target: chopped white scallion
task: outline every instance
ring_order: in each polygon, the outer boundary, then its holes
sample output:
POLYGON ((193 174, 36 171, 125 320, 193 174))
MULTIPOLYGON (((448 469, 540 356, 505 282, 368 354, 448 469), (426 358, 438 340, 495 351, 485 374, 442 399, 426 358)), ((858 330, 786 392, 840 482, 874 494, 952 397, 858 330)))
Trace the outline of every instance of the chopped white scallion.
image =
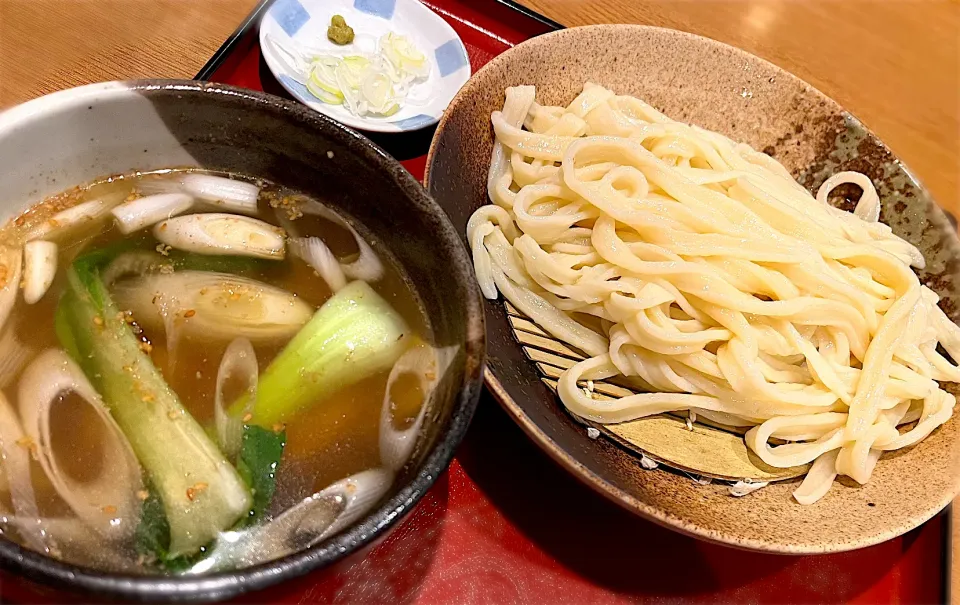
POLYGON ((231 461, 235 459, 241 448, 244 421, 244 417, 253 410, 258 382, 258 363, 255 350, 247 338, 237 338, 231 342, 225 351, 218 370, 215 397, 215 423, 219 445, 231 461), (224 391, 227 381, 238 376, 245 381, 249 395, 244 409, 238 414, 231 414, 226 410, 229 403, 224 400, 224 391))
POLYGON ((190 209, 194 202, 194 197, 181 193, 167 193, 165 194, 157 194, 139 198, 116 206, 111 211, 121 232, 125 234, 130 234, 183 213, 190 209))
POLYGON ((335 212, 326 206, 313 200, 307 200, 300 207, 301 211, 306 214, 319 216, 336 224, 349 231, 353 236, 359 251, 359 256, 350 263, 340 262, 343 273, 349 278, 372 283, 382 279, 384 271, 383 266, 376 254, 368 243, 356 230, 352 225, 335 212))
POLYGON ((597 439, 600 435, 600 431, 597 429, 593 427, 589 427, 588 429, 587 427, 587 434, 588 438, 593 439, 597 439))
POLYGON ((184 215, 164 221, 155 226, 153 232, 157 240, 176 249, 206 255, 220 255, 225 254, 279 260, 285 258, 285 234, 283 230, 267 223, 250 217, 219 213, 184 215))
POLYGON ((408 38, 388 32, 379 39, 377 53, 342 56, 332 55, 316 55, 303 50, 298 51, 299 57, 284 49, 284 53, 293 56, 293 64, 309 92, 323 102, 332 105, 343 105, 352 113, 359 116, 373 115, 385 117, 398 113, 414 85, 427 79, 430 73, 430 63, 426 55, 416 48, 408 38))
POLYGON ((49 239, 63 236, 82 226, 98 222, 109 215, 109 211, 115 204, 100 199, 96 199, 76 205, 60 212, 36 226, 27 233, 25 240, 30 241, 38 239, 49 239))
POLYGON ((168 178, 143 181, 139 186, 141 193, 162 194, 178 193, 187 195, 222 210, 244 214, 256 214, 258 210, 257 205, 260 189, 257 185, 243 181, 214 175, 195 173, 174 173, 168 178))
POLYGON ((334 294, 346 285, 347 279, 338 260, 322 240, 316 237, 309 237, 305 238, 295 238, 288 240, 291 252, 312 267, 327 284, 334 294))
POLYGON ((268 284, 240 276, 212 271, 184 270, 169 274, 147 274, 134 279, 122 279, 112 286, 111 293, 120 307, 131 311, 140 325, 151 330, 165 330, 167 339, 178 339, 228 342, 238 338, 245 338, 256 344, 280 342, 293 337, 313 316, 315 309, 294 294, 268 284))
POLYGON ((37 357, 24 371, 20 380, 18 394, 18 408, 25 435, 36 448, 34 454, 58 494, 86 525, 101 535, 109 538, 130 537, 136 529, 140 514, 140 503, 136 495, 142 487, 141 469, 131 447, 107 409, 102 399, 89 382, 80 367, 62 350, 50 349, 37 357), (66 392, 74 392, 98 417, 101 432, 98 437, 102 450, 101 465, 96 476, 79 482, 61 467, 56 455, 51 420, 54 406, 66 392))
POLYGON ((15 515, 23 521, 18 530, 26 545, 38 552, 45 553, 49 552, 48 537, 41 519, 31 478, 31 452, 35 450, 36 444, 25 435, 16 414, 4 395, 0 391, 0 453, 3 463, 3 472, 0 476, 0 480, 8 493, 15 515))
POLYGON ((234 212, 253 213, 257 212, 257 202, 260 192, 260 188, 254 184, 218 176, 199 174, 188 174, 181 178, 185 192, 192 195, 201 200, 234 212))
POLYGON ((42 240, 34 240, 24 244, 24 272, 23 279, 24 299, 27 304, 34 304, 42 298, 53 282, 56 274, 58 247, 55 243, 42 240))
POLYGON ((247 530, 222 532, 212 546, 209 554, 186 572, 192 575, 258 564, 285 556, 314 545, 354 523, 384 497, 393 481, 394 474, 383 469, 364 471, 341 480, 301 501, 270 521, 247 530))
POLYGON ((459 347, 455 346, 436 349, 425 344, 420 344, 406 351, 395 363, 389 375, 382 405, 379 428, 379 440, 381 463, 388 470, 399 471, 410 458, 415 446, 435 388, 442 379, 456 356, 459 347), (398 430, 395 426, 397 403, 394 399, 394 385, 403 375, 411 375, 416 378, 422 398, 420 407, 414 420, 407 428, 398 430))
POLYGON ((652 470, 657 469, 659 465, 657 462, 643 454, 641 454, 641 461, 640 461, 642 468, 648 470, 652 470))
POLYGON ((19 373, 22 368, 33 354, 34 351, 17 337, 16 326, 12 324, 4 329, 0 339, 0 389, 8 387, 19 373))
POLYGON ((15 303, 22 272, 22 249, 18 247, 8 247, 0 245, 0 330, 4 326, 15 303))

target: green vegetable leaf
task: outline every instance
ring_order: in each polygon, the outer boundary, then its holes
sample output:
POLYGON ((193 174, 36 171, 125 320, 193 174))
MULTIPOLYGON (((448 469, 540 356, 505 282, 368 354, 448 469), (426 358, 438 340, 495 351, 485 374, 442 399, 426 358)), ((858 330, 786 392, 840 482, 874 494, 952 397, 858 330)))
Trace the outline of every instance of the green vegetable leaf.
POLYGON ((99 268, 107 259, 102 253, 79 258, 67 272, 68 289, 60 304, 61 327, 58 332, 64 346, 76 359, 104 401, 150 479, 163 505, 169 539, 169 554, 192 555, 214 539, 219 531, 229 528, 249 510, 252 500, 242 480, 166 383, 123 318, 99 275, 99 268))
POLYGON ((85 252, 74 261, 74 266, 79 271, 89 275, 92 271, 101 269, 123 253, 130 251, 138 247, 139 243, 131 240, 121 240, 97 249, 85 252))
POLYGON ((217 272, 245 276, 254 276, 258 274, 266 262, 272 262, 250 257, 205 255, 172 250, 168 256, 176 270, 185 270, 217 272))
POLYGON ((152 484, 148 480, 146 488, 148 496, 142 503, 140 521, 135 532, 135 543, 138 554, 148 557, 158 557, 161 561, 167 558, 170 539, 170 530, 164 509, 162 500, 152 484))
MULTIPOLYGON (((80 356, 79 349, 71 327, 65 304, 59 304, 55 312, 54 325, 55 333, 62 347, 72 359, 77 360, 80 356)), ((69 290, 62 298, 67 299, 74 295, 69 290)))
MULTIPOLYGON (((343 388, 391 367, 409 346, 408 326, 391 306, 364 281, 354 281, 332 296, 300 330, 260 376, 250 423, 265 427, 288 421, 293 416, 343 388)), ((242 415, 250 397, 245 395, 231 406, 230 413, 242 415)))
POLYGON ((203 548, 195 555, 171 557, 169 553, 170 535, 170 529, 161 498, 152 484, 148 480, 146 490, 149 496, 142 502, 140 521, 134 535, 136 551, 143 556, 146 564, 157 567, 167 572, 176 573, 185 571, 207 556, 207 548, 203 548))
POLYGON ((238 522, 237 529, 254 524, 261 519, 272 501, 276 486, 276 473, 280 463, 286 442, 285 431, 276 432, 254 425, 245 425, 237 468, 240 475, 251 489, 253 502, 249 515, 238 522))

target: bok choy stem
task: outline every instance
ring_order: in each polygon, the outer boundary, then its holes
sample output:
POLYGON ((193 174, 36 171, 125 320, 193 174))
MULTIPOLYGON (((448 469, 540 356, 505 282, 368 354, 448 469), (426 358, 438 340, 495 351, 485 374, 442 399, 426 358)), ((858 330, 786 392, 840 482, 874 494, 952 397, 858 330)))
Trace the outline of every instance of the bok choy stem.
POLYGON ((73 355, 104 400, 116 422, 126 436, 161 500, 169 525, 170 544, 164 553, 171 558, 194 553, 249 512, 252 502, 251 495, 237 471, 225 458, 202 428, 182 406, 177 396, 168 386, 128 326, 101 279, 96 260, 80 258, 68 272, 68 287, 57 312, 57 332, 65 349, 73 355))
MULTIPOLYGON (((392 366, 408 346, 409 328, 397 312, 365 282, 355 281, 344 287, 325 303, 296 335, 260 376, 259 383, 250 423, 268 428, 286 421, 304 408, 316 404, 341 389, 392 366)), ((229 414, 242 414, 248 401, 246 395, 231 406, 229 414)))

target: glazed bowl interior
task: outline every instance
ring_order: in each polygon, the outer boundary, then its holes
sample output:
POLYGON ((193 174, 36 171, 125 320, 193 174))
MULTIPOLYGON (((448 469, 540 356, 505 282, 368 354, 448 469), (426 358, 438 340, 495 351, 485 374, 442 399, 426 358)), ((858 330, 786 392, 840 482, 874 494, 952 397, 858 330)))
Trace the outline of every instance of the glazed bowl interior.
POLYGON ((436 391, 416 450, 385 499, 354 526, 319 545, 283 559, 236 571, 189 578, 111 575, 67 565, 0 539, 0 563, 9 570, 55 586, 128 600, 211 600, 261 588, 332 563, 384 535, 414 504, 445 469, 470 420, 481 388, 484 334, 479 299, 467 253, 457 232, 415 179, 394 160, 363 137, 310 110, 272 96, 223 86, 184 81, 144 81, 100 84, 52 94, 0 114, 0 218, 6 220, 48 195, 110 175, 174 167, 196 167, 262 178, 323 200, 348 217, 379 254, 393 260, 416 294, 428 323, 426 336, 437 347, 457 346, 460 351, 436 391))
MULTIPOLYGON (((774 156, 809 190, 814 192, 829 175, 846 170, 862 171, 874 181, 884 205, 881 220, 922 251, 928 265, 919 278, 940 294, 942 307, 955 322, 960 315, 960 249, 953 226, 899 160, 855 118, 811 86, 767 62, 730 46, 683 32, 643 26, 603 25, 564 30, 532 39, 495 58, 471 79, 448 109, 435 134, 427 164, 427 188, 463 235, 472 212, 487 202, 487 179, 493 142, 491 112, 502 109, 507 86, 535 85, 538 104, 564 107, 578 95, 586 81, 600 84, 620 94, 637 96, 674 119, 716 131, 774 156)), ((955 417, 915 447, 883 458, 866 486, 841 481, 817 504, 803 507, 790 498, 798 480, 777 483, 743 498, 730 497, 724 484, 699 485, 682 472, 643 470, 636 455, 608 439, 590 440, 585 429, 562 406, 517 341, 501 300, 486 301, 488 384, 505 409, 546 452, 584 482, 631 511, 687 534, 744 548, 785 553, 815 553, 851 550, 886 540, 914 528, 944 508, 960 490, 960 424, 955 417)))

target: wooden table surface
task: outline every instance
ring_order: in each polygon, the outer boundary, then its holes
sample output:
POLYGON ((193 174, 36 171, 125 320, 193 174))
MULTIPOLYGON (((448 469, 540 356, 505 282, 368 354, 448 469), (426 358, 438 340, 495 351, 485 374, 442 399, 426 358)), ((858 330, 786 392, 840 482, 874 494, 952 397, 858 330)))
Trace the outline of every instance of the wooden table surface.
MULTIPOLYGON (((929 188, 940 204, 960 216, 960 3, 956 0, 859 0, 847 1, 707 0, 701 1, 643 0, 523 0, 526 5, 566 25, 619 22, 650 24, 689 31, 731 44, 763 57, 808 81, 849 109, 886 141, 929 188)), ((52 91, 96 81, 148 77, 191 78, 251 10, 258 0, 0 0, 0 109, 52 91)), ((953 601, 960 605, 960 558, 954 557, 953 601)), ((954 508, 954 542, 960 542, 960 506, 954 508)))

